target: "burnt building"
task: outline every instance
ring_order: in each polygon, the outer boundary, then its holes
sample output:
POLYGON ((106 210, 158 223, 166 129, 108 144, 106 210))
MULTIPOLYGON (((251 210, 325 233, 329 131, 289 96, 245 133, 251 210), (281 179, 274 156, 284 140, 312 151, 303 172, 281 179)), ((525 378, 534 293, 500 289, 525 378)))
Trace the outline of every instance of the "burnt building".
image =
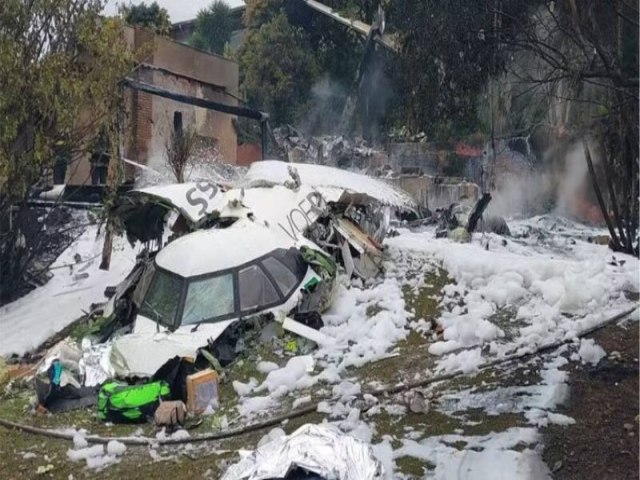
MULTIPOLYGON (((237 138, 233 115, 199 107, 154 95, 146 92, 125 88, 124 136, 123 155, 127 160, 162 171, 166 166, 166 146, 173 130, 187 128, 194 129, 200 144, 207 148, 203 155, 230 164, 237 164, 237 138)), ((202 51, 142 28, 126 27, 125 33, 128 45, 145 53, 145 57, 129 76, 137 81, 180 94, 212 101, 231 106, 238 106, 238 64, 232 60, 202 51)), ((98 141, 94 152, 70 161, 65 177, 67 185, 101 185, 106 181, 107 149, 101 147, 98 141)), ((125 170, 127 182, 133 179, 135 169, 129 165, 125 170)))

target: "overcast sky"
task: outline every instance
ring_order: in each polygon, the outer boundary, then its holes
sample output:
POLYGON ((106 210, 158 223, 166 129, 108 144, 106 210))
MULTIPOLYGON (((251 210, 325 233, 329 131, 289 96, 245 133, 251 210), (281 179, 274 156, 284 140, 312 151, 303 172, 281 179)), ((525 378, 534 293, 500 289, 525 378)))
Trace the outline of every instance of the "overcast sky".
MULTIPOLYGON (((195 18, 199 10, 208 6, 213 0, 156 0, 159 5, 167 9, 172 23, 178 22, 195 18)), ((137 4, 142 3, 141 0, 108 0, 105 9, 105 13, 111 15, 117 13, 118 5, 122 3, 127 3, 137 4)), ((229 5, 233 7, 244 4, 244 0, 226 0, 229 5)), ((148 0, 144 3, 152 3, 153 0, 148 0)))

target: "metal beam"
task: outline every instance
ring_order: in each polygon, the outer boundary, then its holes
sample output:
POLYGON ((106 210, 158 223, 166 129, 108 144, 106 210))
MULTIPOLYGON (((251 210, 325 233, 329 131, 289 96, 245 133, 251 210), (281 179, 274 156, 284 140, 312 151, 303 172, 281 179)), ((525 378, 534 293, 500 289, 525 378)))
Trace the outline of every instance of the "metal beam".
POLYGON ((252 119, 262 122, 268 121, 269 116, 267 113, 243 107, 228 105, 197 97, 182 94, 163 89, 153 85, 130 78, 125 78, 124 85, 129 88, 176 101, 215 111, 252 119))
MULTIPOLYGON (((371 34, 372 26, 358 20, 353 20, 342 16, 333 9, 315 0, 303 0, 309 7, 327 16, 367 37, 371 34)), ((374 35, 374 40, 381 45, 391 50, 398 52, 400 49, 396 42, 388 35, 378 33, 374 35)))

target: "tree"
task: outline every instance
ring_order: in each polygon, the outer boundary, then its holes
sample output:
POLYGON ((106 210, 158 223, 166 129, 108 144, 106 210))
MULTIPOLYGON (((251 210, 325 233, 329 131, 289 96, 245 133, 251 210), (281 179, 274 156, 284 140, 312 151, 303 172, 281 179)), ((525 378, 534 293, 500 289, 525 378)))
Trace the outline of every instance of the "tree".
POLYGON ((310 90, 318 75, 319 68, 307 38, 302 30, 291 25, 284 13, 280 13, 258 29, 249 31, 246 39, 237 54, 242 74, 242 88, 250 104, 269 112, 275 124, 291 122, 298 118, 309 98, 310 90))
MULTIPOLYGON (((370 80, 367 84, 368 102, 362 102, 360 115, 371 116, 372 110, 380 115, 374 120, 383 128, 408 127, 414 133, 425 131, 433 138, 442 139, 474 132, 482 127, 478 111, 478 100, 492 72, 499 71, 504 62, 498 61, 492 69, 496 44, 490 35, 483 37, 483 31, 489 31, 495 19, 484 3, 476 0, 455 0, 443 3, 436 0, 396 0, 392 2, 381 0, 324 0, 325 4, 347 17, 371 23, 380 4, 387 10, 387 31, 395 31, 403 49, 400 54, 379 50, 364 67, 370 80)), ((248 0, 244 20, 249 32, 256 32, 283 13, 290 25, 299 29, 305 47, 318 65, 319 78, 326 82, 321 91, 330 93, 330 100, 318 99, 322 105, 312 105, 311 111, 330 122, 315 122, 322 134, 335 125, 347 95, 354 87, 354 78, 363 53, 363 39, 351 29, 311 9, 303 2, 292 0, 248 0), (318 106, 325 107, 316 112, 318 106)), ((309 99, 315 100, 311 91, 313 84, 303 85, 304 79, 291 78, 292 83, 299 84, 298 90, 304 92, 305 105, 298 105, 297 112, 309 107, 309 99)), ((251 41, 257 36, 247 35, 243 48, 252 49, 251 41)), ((266 64, 271 57, 251 59, 266 64)), ((522 15, 526 15, 527 9, 519 5, 522 15)), ((288 102, 297 102, 295 97, 288 102)))
POLYGON ((196 18, 194 31, 190 40, 190 44, 195 47, 202 49, 221 55, 224 53, 225 45, 230 41, 234 28, 233 20, 231 16, 231 10, 228 4, 221 0, 216 0, 207 8, 199 11, 196 18))
POLYGON ((144 27, 154 31, 155 33, 163 35, 169 35, 171 24, 167 10, 160 7, 155 0, 153 3, 149 4, 142 2, 136 5, 129 4, 121 6, 120 12, 127 24, 131 25, 144 27))
POLYGON ((91 139, 104 127, 113 127, 115 114, 120 105, 119 84, 125 73, 133 67, 133 54, 126 45, 122 22, 117 19, 101 18, 102 0, 4 0, 0 8, 0 113, 2 120, 0 124, 0 296, 6 300, 19 288, 39 245, 37 235, 27 239, 20 233, 26 209, 25 201, 33 189, 56 163, 56 154, 63 151, 74 160, 85 154, 91 139))
MULTIPOLYGON (((397 30, 402 47, 402 54, 394 60, 392 77, 398 94, 398 104, 403 115, 399 115, 399 122, 413 133, 426 132, 430 138, 440 140, 459 137, 482 130, 488 130, 480 117, 478 109, 479 100, 490 78, 495 77, 504 70, 505 56, 499 51, 497 38, 493 34, 495 16, 487 6, 492 4, 492 0, 454 0, 443 3, 437 0, 400 0, 392 2, 388 17, 390 25, 397 30)), ((504 38, 511 38, 515 33, 513 19, 526 18, 531 8, 522 0, 510 1, 506 0, 505 12, 513 18, 505 16, 501 31, 504 38)))
MULTIPOLYGON (((593 188, 610 235, 612 249, 638 256, 638 159, 639 155, 638 68, 638 2, 630 0, 560 0, 555 2, 542 2, 527 19, 516 19, 515 24, 519 34, 504 42, 504 46, 515 60, 509 66, 511 73, 530 90, 536 92, 536 99, 546 103, 551 126, 564 136, 582 143, 593 188), (527 66, 517 60, 527 58, 527 66)), ((498 18, 514 22, 514 17, 500 7, 502 2, 494 2, 493 11, 498 18)))
POLYGON ((196 130, 194 126, 188 126, 184 128, 173 129, 170 136, 165 143, 165 151, 167 164, 178 183, 184 183, 188 174, 188 168, 193 167, 196 144, 198 138, 196 130))
MULTIPOLYGON (((300 122, 313 133, 330 133, 336 126, 347 94, 352 84, 361 54, 362 40, 348 28, 314 11, 303 2, 296 0, 247 0, 244 21, 247 33, 236 57, 240 63, 242 89, 251 101, 274 114, 274 123, 287 123, 300 122), (285 60, 277 57, 289 51, 267 51, 271 34, 281 39, 283 31, 280 27, 287 30, 287 47, 292 49, 291 55, 304 60, 301 70, 293 68, 289 71, 281 67, 285 60), (287 85, 293 95, 272 95, 268 86, 255 75, 259 72, 269 72, 269 79, 277 71, 278 83, 287 85), (323 83, 320 89, 329 96, 316 96, 313 91, 319 81, 323 83), (264 91, 270 97, 268 102, 259 102, 264 91), (251 52, 256 48, 267 55, 256 55, 251 52), (308 73, 299 76, 300 71, 308 73), (261 31, 267 29, 268 33, 261 31)), ((325 4, 336 8, 345 1, 328 0, 325 4)))

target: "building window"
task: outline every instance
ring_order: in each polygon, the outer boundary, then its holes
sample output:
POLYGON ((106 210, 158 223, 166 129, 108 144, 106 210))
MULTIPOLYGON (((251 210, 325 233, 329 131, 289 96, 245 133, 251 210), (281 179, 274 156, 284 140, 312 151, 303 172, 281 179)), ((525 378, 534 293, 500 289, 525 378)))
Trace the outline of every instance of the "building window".
POLYGON ((183 127, 183 123, 182 112, 176 111, 175 110, 173 118, 173 122, 174 132, 177 133, 182 133, 183 127))

